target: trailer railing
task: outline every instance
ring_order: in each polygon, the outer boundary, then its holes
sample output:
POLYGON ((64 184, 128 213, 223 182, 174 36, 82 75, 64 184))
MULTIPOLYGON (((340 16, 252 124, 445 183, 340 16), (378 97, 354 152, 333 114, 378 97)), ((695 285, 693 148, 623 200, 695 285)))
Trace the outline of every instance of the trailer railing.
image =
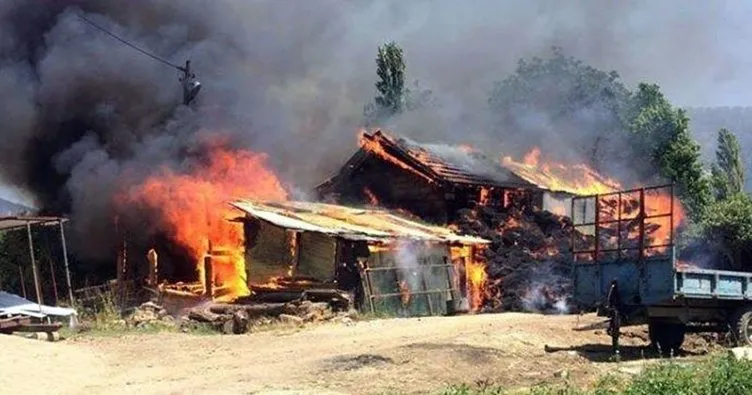
POLYGON ((586 196, 580 196, 572 198, 572 221, 571 252, 575 263, 596 263, 600 261, 616 261, 625 259, 642 261, 646 258, 663 257, 673 254, 675 220, 674 215, 677 208, 675 201, 673 184, 669 184, 586 196))

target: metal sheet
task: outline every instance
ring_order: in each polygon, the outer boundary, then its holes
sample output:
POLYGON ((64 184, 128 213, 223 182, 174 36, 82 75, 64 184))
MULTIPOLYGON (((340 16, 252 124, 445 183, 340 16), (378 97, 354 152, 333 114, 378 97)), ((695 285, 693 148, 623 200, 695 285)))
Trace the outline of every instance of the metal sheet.
POLYGON ((255 202, 239 200, 229 203, 248 215, 268 222, 285 229, 314 232, 333 235, 351 240, 360 240, 390 242, 401 239, 431 242, 444 242, 468 244, 487 244, 491 242, 481 238, 459 235, 444 227, 425 224, 400 217, 383 210, 367 210, 327 204, 304 202, 255 202))
POLYGON ((54 316, 66 316, 76 315, 76 310, 69 308, 55 307, 37 304, 21 297, 17 295, 2 291, 0 291, 0 315, 25 315, 40 318, 45 317, 49 315, 54 316))

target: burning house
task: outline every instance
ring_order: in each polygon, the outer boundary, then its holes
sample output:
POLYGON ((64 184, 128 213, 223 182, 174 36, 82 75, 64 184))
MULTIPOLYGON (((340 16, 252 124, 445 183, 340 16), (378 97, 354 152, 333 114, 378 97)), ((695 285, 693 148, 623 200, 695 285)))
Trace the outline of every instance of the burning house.
MULTIPOLYGON (((561 180, 574 179, 571 174, 562 174, 557 167, 541 166, 536 161, 538 157, 528 155, 523 162, 516 162, 507 157, 501 161, 494 161, 470 147, 419 143, 405 138, 388 135, 381 131, 377 131, 372 134, 364 133, 360 139, 360 149, 350 158, 336 175, 316 187, 320 199, 347 204, 367 204, 405 210, 428 221, 436 223, 451 223, 455 221, 460 210, 474 207, 479 204, 496 208, 507 208, 515 204, 534 207, 566 216, 571 208, 571 196, 578 194, 586 194, 591 191, 579 188, 579 182, 567 182, 561 180)), ((591 172, 587 175, 594 180, 601 181, 596 173, 591 172)), ((583 166, 582 171, 590 170, 583 166)))
POLYGON ((219 302, 254 303, 279 303, 305 299, 310 296, 328 301, 347 299, 346 304, 364 311, 406 316, 441 315, 473 307, 474 301, 480 300, 483 285, 474 274, 482 264, 476 261, 489 241, 482 238, 458 235, 447 228, 425 224, 400 217, 384 210, 368 210, 311 202, 236 200, 230 203, 234 215, 225 217, 226 226, 234 228, 242 248, 211 246, 199 261, 178 263, 196 268, 192 282, 169 277, 177 260, 165 250, 150 249, 143 260, 148 262, 147 286, 177 309, 195 305, 197 300, 211 299, 219 302), (168 255, 164 264, 160 255, 168 255))
POLYGON ((429 225, 406 219, 384 210, 366 210, 328 204, 290 201, 261 203, 241 200, 232 202, 233 206, 245 214, 244 218, 236 219, 243 222, 246 241, 248 279, 254 292, 284 291, 284 281, 279 281, 281 275, 343 290, 351 294, 360 310, 408 316, 425 315, 442 315, 465 306, 464 299, 477 300, 482 286, 472 274, 479 264, 474 260, 490 241, 481 238, 457 235, 447 228, 429 225), (268 282, 269 276, 276 280, 268 282))
POLYGON ((504 156, 494 160, 469 147, 419 143, 378 131, 361 135, 360 148, 341 169, 339 173, 317 187, 320 198, 333 201, 387 207, 404 210, 433 223, 449 223, 462 234, 471 234, 493 241, 484 252, 479 270, 464 273, 485 286, 472 305, 494 310, 562 311, 550 306, 562 306, 568 290, 569 261, 566 257, 571 234, 572 197, 611 192, 620 188, 620 183, 602 176, 585 164, 560 164, 541 160, 541 152, 536 148, 519 160, 504 156))

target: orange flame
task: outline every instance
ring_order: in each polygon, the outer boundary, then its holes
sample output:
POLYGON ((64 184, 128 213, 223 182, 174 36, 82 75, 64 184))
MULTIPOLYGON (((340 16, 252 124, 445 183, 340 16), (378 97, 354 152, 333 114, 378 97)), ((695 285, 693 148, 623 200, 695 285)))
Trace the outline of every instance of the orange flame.
POLYGON ((462 247, 451 247, 450 254, 453 262, 459 260, 465 263, 465 268, 466 284, 471 311, 479 311, 486 299, 486 288, 488 280, 486 269, 487 264, 482 258, 480 247, 464 246, 462 247))
POLYGON ((501 164, 525 180, 538 186, 552 191, 565 192, 578 195, 587 195, 612 192, 621 188, 621 184, 614 180, 603 176, 584 164, 567 165, 558 163, 542 162, 540 149, 536 147, 523 157, 522 162, 515 161, 510 156, 502 157, 501 164))
POLYGON ((617 194, 606 195, 599 198, 599 219, 602 244, 601 248, 612 249, 618 245, 626 249, 634 249, 641 245, 645 256, 652 256, 666 252, 678 229, 683 223, 685 219, 684 209, 678 199, 672 198, 669 188, 646 189, 642 198, 639 190, 617 194), (644 232, 644 240, 640 241, 640 225, 644 232), (621 224, 615 221, 621 219, 621 224))
POLYGON ((213 281, 216 285, 214 297, 230 300, 250 293, 246 279, 243 228, 241 224, 227 221, 227 217, 233 213, 226 200, 235 197, 258 199, 285 199, 287 195, 279 180, 265 165, 266 155, 244 151, 232 151, 216 147, 211 153, 207 164, 197 168, 188 174, 178 174, 166 168, 158 175, 148 178, 144 183, 129 190, 123 198, 125 202, 142 204, 158 213, 160 223, 171 239, 187 250, 195 263, 198 277, 203 283, 203 257, 208 253, 212 254, 213 281))
POLYGON ((403 280, 399 281, 400 296, 401 302, 403 306, 407 306, 409 304, 411 297, 411 295, 409 287, 407 283, 407 281, 403 280))
POLYGON ((661 193, 645 193, 645 208, 646 216, 655 218, 647 218, 645 227, 651 225, 658 226, 651 234, 652 241, 648 245, 660 247, 654 248, 656 252, 661 253, 665 252, 667 247, 661 247, 659 246, 669 244, 672 238, 672 229, 674 236, 678 227, 684 222, 685 216, 683 207, 678 199, 674 199, 672 204, 672 197, 666 190, 661 193), (667 215, 673 213, 672 218, 667 215))
POLYGON ((478 203, 482 206, 486 206, 489 204, 490 200, 490 192, 489 188, 485 187, 481 187, 479 194, 479 196, 478 203))

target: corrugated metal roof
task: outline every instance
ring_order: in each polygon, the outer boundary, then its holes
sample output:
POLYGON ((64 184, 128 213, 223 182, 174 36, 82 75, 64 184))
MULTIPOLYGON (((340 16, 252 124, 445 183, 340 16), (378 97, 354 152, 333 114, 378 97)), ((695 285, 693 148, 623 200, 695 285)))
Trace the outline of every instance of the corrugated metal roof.
POLYGON ((245 200, 237 200, 229 204, 249 215, 286 229, 323 233, 353 240, 391 242, 400 239, 468 244, 487 244, 491 241, 476 237, 459 235, 444 227, 429 225, 403 218, 384 210, 363 209, 320 203, 286 201, 288 202, 257 202, 245 200))

